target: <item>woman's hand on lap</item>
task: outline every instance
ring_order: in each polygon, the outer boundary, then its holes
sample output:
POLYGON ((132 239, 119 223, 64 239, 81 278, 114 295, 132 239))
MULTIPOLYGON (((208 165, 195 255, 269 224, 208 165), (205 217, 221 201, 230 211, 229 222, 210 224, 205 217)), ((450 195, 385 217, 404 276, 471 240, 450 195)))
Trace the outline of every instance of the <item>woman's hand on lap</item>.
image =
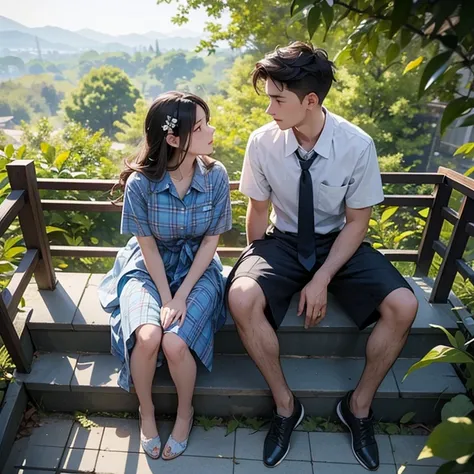
POLYGON ((186 316, 186 299, 176 294, 172 300, 164 304, 161 310, 161 320, 162 328, 165 330, 173 324, 178 321, 181 327, 186 316))

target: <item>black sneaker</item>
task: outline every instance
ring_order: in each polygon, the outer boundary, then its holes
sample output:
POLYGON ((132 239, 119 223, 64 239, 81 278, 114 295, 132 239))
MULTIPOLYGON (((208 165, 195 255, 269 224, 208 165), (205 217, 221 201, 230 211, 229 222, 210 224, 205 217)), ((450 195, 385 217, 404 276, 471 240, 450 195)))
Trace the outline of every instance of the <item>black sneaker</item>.
POLYGON ((379 465, 379 456, 378 447, 375 438, 373 424, 373 414, 371 410, 368 418, 358 418, 353 415, 350 408, 350 399, 353 392, 351 391, 337 404, 337 414, 341 421, 347 426, 351 433, 353 454, 361 465, 367 470, 374 471, 378 469, 379 465))
POLYGON ((263 461, 266 467, 275 467, 283 461, 287 455, 290 449, 290 440, 293 430, 300 424, 304 417, 304 407, 294 396, 294 407, 293 414, 288 417, 283 417, 274 412, 269 431, 265 439, 263 454, 263 461))

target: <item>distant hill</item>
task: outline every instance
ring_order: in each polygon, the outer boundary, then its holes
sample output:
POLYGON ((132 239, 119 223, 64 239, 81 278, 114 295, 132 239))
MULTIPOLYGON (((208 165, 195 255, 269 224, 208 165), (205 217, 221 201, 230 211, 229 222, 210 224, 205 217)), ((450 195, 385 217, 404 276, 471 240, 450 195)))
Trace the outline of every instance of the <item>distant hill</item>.
POLYGON ((93 49, 99 52, 106 51, 122 51, 131 52, 138 49, 148 48, 150 45, 154 46, 157 39, 161 50, 180 49, 192 50, 200 41, 200 34, 184 29, 179 29, 171 35, 153 31, 142 34, 110 35, 89 29, 84 29, 74 32, 64 28, 50 26, 31 28, 5 17, 0 16, 0 45, 2 49, 30 51, 36 51, 36 37, 38 39, 42 50, 55 50, 61 52, 78 52, 93 49))
MULTIPOLYGON (((36 39, 34 35, 14 30, 8 30, 6 31, 0 31, 0 44, 2 48, 6 48, 12 50, 37 50, 36 39)), ((42 50, 54 50, 64 52, 75 52, 75 48, 69 45, 59 43, 55 43, 41 39, 40 43, 42 50)))

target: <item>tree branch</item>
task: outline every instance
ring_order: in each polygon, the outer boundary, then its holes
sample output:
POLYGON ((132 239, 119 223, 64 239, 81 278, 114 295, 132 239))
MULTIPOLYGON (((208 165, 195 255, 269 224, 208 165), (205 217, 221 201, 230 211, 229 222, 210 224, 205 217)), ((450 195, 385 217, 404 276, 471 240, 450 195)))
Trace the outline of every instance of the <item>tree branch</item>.
MULTIPOLYGON (((373 13, 369 13, 369 9, 362 10, 358 8, 339 0, 335 0, 334 3, 343 7, 353 12, 360 14, 369 14, 370 17, 374 19, 387 21, 391 21, 391 17, 386 16, 379 14, 373 13)), ((427 38, 431 36, 426 34, 423 31, 408 23, 404 23, 403 27, 416 34, 423 38, 427 38)), ((463 58, 466 63, 466 67, 472 70, 471 67, 472 66, 470 58, 466 55, 459 46, 452 50, 458 54, 463 58)), ((443 42, 441 41, 442 35, 434 35, 431 39, 443 42)), ((455 30, 449 17, 447 19, 452 29, 455 30)))

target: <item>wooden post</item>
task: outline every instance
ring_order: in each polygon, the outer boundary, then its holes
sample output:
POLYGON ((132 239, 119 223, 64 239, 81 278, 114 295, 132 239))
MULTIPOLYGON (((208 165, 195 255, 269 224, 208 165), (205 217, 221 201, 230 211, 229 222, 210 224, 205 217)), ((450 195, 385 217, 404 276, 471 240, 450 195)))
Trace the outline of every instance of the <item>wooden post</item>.
POLYGON ((0 295, 0 323, 3 342, 16 367, 19 372, 29 373, 31 368, 31 362, 27 359, 21 344, 20 336, 15 329, 14 325, 10 317, 8 310, 1 294, 0 295))
POLYGON ((432 207, 429 212, 428 217, 423 233, 420 245, 419 250, 415 274, 415 276, 427 276, 434 256, 433 243, 439 238, 441 231, 444 219, 441 212, 444 207, 448 206, 452 189, 447 183, 443 183, 435 185, 434 198, 434 202, 432 207))
POLYGON ((56 283, 56 278, 53 266, 50 250, 39 193, 37 185, 34 163, 32 160, 19 160, 7 165, 7 169, 10 185, 12 190, 26 190, 25 205, 19 212, 19 220, 25 242, 27 249, 38 249, 40 253, 40 258, 34 273, 37 284, 40 289, 54 290, 56 283))
POLYGON ((435 303, 445 303, 449 296, 457 271, 456 261, 462 258, 464 252, 470 235, 465 231, 468 223, 474 221, 474 200, 466 196, 463 199, 459 212, 459 219, 455 226, 448 245, 446 249, 446 253, 435 281, 430 298, 430 302, 435 303))

